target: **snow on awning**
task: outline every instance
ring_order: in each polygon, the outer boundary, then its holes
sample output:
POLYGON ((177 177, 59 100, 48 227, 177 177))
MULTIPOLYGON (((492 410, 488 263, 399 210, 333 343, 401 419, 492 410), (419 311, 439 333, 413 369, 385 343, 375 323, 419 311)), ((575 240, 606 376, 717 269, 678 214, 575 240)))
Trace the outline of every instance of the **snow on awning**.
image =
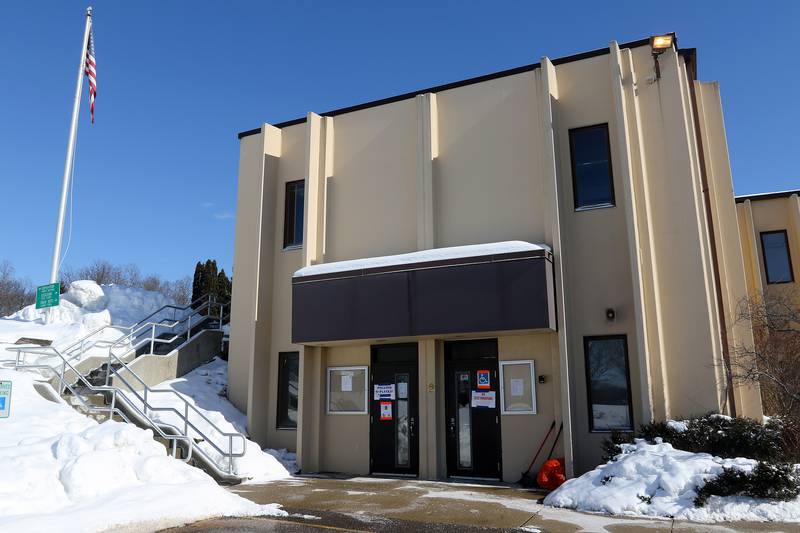
POLYGON ((298 278, 377 269, 383 269, 391 267, 409 266, 416 267, 424 264, 467 259, 537 251, 550 252, 550 247, 544 244, 534 244, 523 241, 504 241, 500 242, 472 245, 438 248, 403 254, 373 257, 319 264, 302 268, 295 272, 293 277, 298 278))

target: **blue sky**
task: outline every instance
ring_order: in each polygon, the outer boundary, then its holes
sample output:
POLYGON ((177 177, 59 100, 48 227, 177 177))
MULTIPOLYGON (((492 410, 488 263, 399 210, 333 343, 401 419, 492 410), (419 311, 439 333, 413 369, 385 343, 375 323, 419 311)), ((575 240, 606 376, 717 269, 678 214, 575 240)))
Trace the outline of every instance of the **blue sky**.
MULTIPOLYGON (((78 137, 73 235, 65 264, 79 266, 98 258, 139 265, 143 272, 155 272, 171 279, 191 274, 196 260, 213 257, 230 272, 233 252, 239 131, 297 117, 534 62, 544 55, 554 58, 669 31, 677 32, 680 47, 698 47, 699 79, 720 81, 736 192, 740 194, 800 187, 796 158, 800 148, 800 74, 797 57, 798 2, 380 2, 187 2, 124 2, 101 0, 94 3, 98 86, 95 124, 90 126, 85 92, 78 137)), ((47 281, 86 1, 4 2, 0 28, 0 160, 1 197, 0 258, 11 261, 19 274, 38 284, 47 281)))

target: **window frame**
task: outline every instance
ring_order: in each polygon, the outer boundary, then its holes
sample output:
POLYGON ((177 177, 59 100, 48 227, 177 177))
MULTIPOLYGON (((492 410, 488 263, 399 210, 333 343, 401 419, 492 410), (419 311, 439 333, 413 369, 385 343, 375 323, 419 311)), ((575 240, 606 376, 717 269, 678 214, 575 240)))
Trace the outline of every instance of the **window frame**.
POLYGON ((610 433, 614 431, 629 432, 633 432, 636 426, 633 409, 631 382, 630 363, 627 339, 627 334, 617 334, 613 335, 605 335, 583 336, 584 361, 587 401, 587 416, 589 423, 589 433, 610 433), (600 340, 622 340, 625 362, 628 407, 628 411, 630 422, 630 428, 594 429, 593 405, 591 389, 590 384, 591 383, 588 357, 589 353, 588 347, 590 342, 600 340))
POLYGON ((785 228, 780 230, 772 230, 759 232, 759 238, 761 246, 761 251, 764 268, 764 274, 766 282, 768 285, 792 283, 795 281, 790 245, 788 237, 788 232, 785 228), (770 280, 764 238, 765 235, 770 235, 773 234, 783 234, 789 269, 790 280, 772 281, 770 280))
POLYGON ((607 122, 572 128, 568 130, 570 154, 570 160, 572 176, 573 196, 573 203, 575 212, 616 207, 616 203, 613 166, 609 129, 609 124, 607 122), (587 130, 596 129, 601 127, 605 133, 607 148, 608 171, 609 171, 608 179, 610 188, 610 203, 606 203, 581 206, 578 203, 578 194, 575 153, 574 140, 575 133, 587 130))
POLYGON ((341 366, 327 367, 326 394, 326 415, 365 415, 369 414, 370 401, 369 398, 369 366, 364 365, 362 366, 341 366), (364 387, 364 411, 330 411, 331 375, 333 371, 345 371, 347 370, 363 370, 365 374, 364 387))
POLYGON ((284 397, 284 389, 282 381, 285 377, 285 373, 283 361, 288 356, 296 356, 297 360, 297 386, 298 408, 299 415, 299 384, 300 380, 299 363, 299 351, 288 351, 286 352, 279 352, 278 357, 278 382, 277 393, 276 430, 297 430, 297 421, 294 426, 282 424, 282 412, 285 408, 286 420, 289 420, 288 413, 289 399, 288 380, 286 384, 286 392, 284 397))
POLYGON ((538 414, 537 397, 537 387, 535 367, 535 360, 530 359, 524 360, 509 360, 499 361, 500 369, 500 389, 501 411, 501 415, 533 415, 538 414), (519 410, 506 410, 504 379, 504 367, 507 365, 523 365, 528 364, 531 378, 531 400, 532 410, 519 411, 519 410))
MULTIPOLYGON (((297 194, 295 189, 293 196, 291 195, 292 200, 290 203, 290 188, 302 186, 305 195, 305 179, 285 181, 284 194, 284 214, 283 221, 284 225, 283 232, 283 249, 288 250, 297 249, 303 246, 303 236, 305 224, 305 219, 301 226, 302 230, 299 238, 299 242, 296 242, 298 236, 294 234, 294 229, 296 224, 297 214, 295 207, 297 194), (289 224, 290 212, 292 224, 289 224), (294 239, 289 239, 292 235, 294 239)), ((306 213, 303 213, 304 218, 306 213)))

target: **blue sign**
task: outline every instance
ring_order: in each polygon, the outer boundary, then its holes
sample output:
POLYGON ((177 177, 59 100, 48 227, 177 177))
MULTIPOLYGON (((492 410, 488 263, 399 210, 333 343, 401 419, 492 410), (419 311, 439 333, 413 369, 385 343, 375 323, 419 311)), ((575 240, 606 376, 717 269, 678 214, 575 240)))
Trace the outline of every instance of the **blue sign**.
POLYGON ((477 370, 477 389, 491 389, 490 378, 490 370, 477 370))
POLYGON ((10 411, 10 404, 12 385, 12 381, 0 381, 0 418, 5 418, 9 417, 10 411))

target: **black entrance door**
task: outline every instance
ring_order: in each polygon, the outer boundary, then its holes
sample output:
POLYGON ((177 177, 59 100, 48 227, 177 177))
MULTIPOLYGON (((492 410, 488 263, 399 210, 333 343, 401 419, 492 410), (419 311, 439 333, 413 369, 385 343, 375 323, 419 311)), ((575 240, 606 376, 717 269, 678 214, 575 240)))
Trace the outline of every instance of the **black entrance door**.
POLYGON ((405 475, 414 476, 418 475, 418 435, 416 426, 418 418, 418 351, 416 343, 372 346, 371 385, 369 393, 370 409, 370 425, 371 473, 376 474, 405 475))
POLYGON ((445 342, 445 383, 446 445, 448 476, 501 479, 501 460, 499 390, 496 338, 484 340, 445 342))

